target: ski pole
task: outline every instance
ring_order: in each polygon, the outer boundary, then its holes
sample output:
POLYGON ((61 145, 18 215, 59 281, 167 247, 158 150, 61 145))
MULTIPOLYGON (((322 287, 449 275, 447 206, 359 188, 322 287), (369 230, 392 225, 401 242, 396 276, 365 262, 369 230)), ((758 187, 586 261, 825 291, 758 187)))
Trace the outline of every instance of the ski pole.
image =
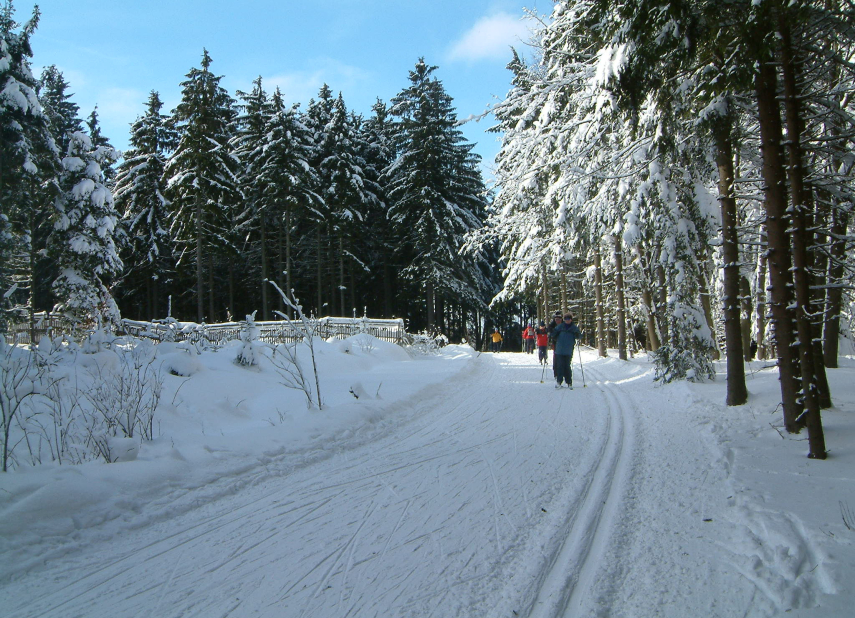
POLYGON ((543 377, 544 378, 546 363, 544 362, 541 364, 543 365, 541 379, 540 378, 540 383, 543 383, 544 381, 543 377))
POLYGON ((586 383, 584 373, 583 365, 581 357, 581 346, 578 346, 578 355, 580 366, 580 368, 583 380, 583 388, 586 388, 586 383))

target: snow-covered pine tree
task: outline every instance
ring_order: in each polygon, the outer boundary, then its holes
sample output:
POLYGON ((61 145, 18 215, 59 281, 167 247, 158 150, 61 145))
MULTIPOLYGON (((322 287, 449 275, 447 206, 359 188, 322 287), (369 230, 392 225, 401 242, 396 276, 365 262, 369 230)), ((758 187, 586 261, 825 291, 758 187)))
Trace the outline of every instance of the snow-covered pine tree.
MULTIPOLYGON (((314 141, 310 131, 303 123, 296 107, 286 107, 278 87, 271 98, 271 112, 267 120, 262 157, 255 163, 256 178, 260 191, 260 218, 258 222, 259 235, 272 240, 270 251, 270 265, 275 271, 275 277, 271 277, 279 287, 290 295, 294 285, 293 245, 292 230, 300 223, 310 220, 317 221, 322 216, 323 199, 315 192, 319 182, 316 171, 309 163, 315 152, 314 141)), ((290 311, 280 296, 278 305, 281 312, 290 311)))
MULTIPOLYGON (((327 204, 323 201, 314 212, 311 222, 313 238, 310 242, 308 234, 304 240, 312 244, 312 252, 315 262, 315 270, 317 301, 317 316, 328 312, 329 304, 334 302, 335 295, 333 291, 332 266, 327 260, 330 254, 329 213, 327 204)), ((324 149, 323 145, 331 146, 332 142, 326 139, 326 132, 331 120, 335 103, 331 90, 327 84, 323 84, 319 91, 317 100, 311 98, 302 121, 312 137, 313 149, 310 165, 315 171, 320 170, 321 162, 329 156, 330 152, 324 149)), ((319 172, 317 192, 323 197, 326 184, 319 172)))
POLYGON ((50 65, 43 70, 40 81, 39 98, 45 112, 50 120, 54 138, 62 156, 66 155, 72 134, 83 130, 83 122, 79 116, 79 107, 71 100, 73 95, 67 91, 70 85, 65 79, 61 71, 54 65, 50 65))
POLYGON ((123 292, 135 309, 145 308, 144 318, 152 319, 166 315, 165 300, 168 281, 174 268, 173 241, 169 231, 170 204, 164 195, 165 189, 164 171, 167 154, 176 145, 176 135, 167 122, 168 117, 160 112, 163 105, 157 92, 152 91, 149 96, 146 113, 131 124, 130 149, 124 153, 124 159, 119 166, 115 181, 114 199, 116 207, 122 217, 123 226, 129 238, 129 244, 123 258, 126 274, 123 280, 123 292))
POLYGON ((118 159, 118 152, 106 146, 94 147, 88 135, 76 131, 71 137, 67 155, 62 159, 61 192, 56 201, 55 221, 49 244, 49 250, 59 269, 59 275, 52 285, 59 302, 55 308, 76 328, 110 323, 117 324, 120 318, 119 311, 109 289, 112 279, 122 271, 122 263, 117 252, 113 237, 118 221, 111 192, 106 186, 101 165, 108 165, 118 159))
POLYGON ((372 107, 373 114, 362 123, 359 140, 361 156, 365 163, 364 169, 366 181, 372 184, 377 201, 367 205, 360 243, 367 256, 368 278, 365 287, 375 292, 373 300, 376 314, 389 318, 394 315, 394 282, 397 272, 394 260, 395 249, 394 232, 387 214, 387 201, 385 187, 381 180, 382 171, 388 167, 395 158, 392 124, 386 104, 378 99, 372 107))
POLYGON ((214 321, 218 314, 215 308, 213 291, 215 258, 224 252, 229 240, 226 233, 232 223, 232 208, 238 203, 240 194, 236 174, 239 162, 233 155, 229 144, 235 112, 233 102, 227 91, 220 86, 221 76, 216 76, 210 71, 211 57, 204 49, 200 68, 192 68, 182 86, 182 99, 170 117, 170 126, 178 132, 178 144, 166 163, 165 170, 169 197, 173 206, 171 232, 181 246, 179 267, 192 263, 195 267, 195 296, 198 322, 204 321, 206 316, 204 298, 208 299, 207 318, 214 321))
MULTIPOLYGON (((98 106, 96 105, 85 121, 86 126, 94 148, 95 147, 105 146, 113 149, 108 137, 104 136, 101 130, 98 114, 98 106)), ((111 187, 116 175, 116 170, 111 164, 102 170, 107 182, 111 187)))
POLYGON ((452 100, 433 73, 437 69, 420 59, 409 73, 410 85, 392 99, 391 113, 398 119, 395 135, 398 157, 385 171, 390 216, 399 237, 399 258, 403 266, 400 277, 415 287, 419 305, 424 308, 424 314, 412 316, 430 329, 436 325, 435 312, 443 301, 454 301, 471 306, 484 306, 483 288, 480 284, 481 274, 473 260, 460 255, 467 234, 482 226, 481 216, 485 210, 485 190, 477 166, 477 157, 471 152, 472 144, 466 142, 459 128, 452 100))
POLYGON ((49 287, 49 282, 38 280, 45 260, 41 252, 45 246, 47 222, 51 212, 43 207, 46 200, 55 194, 59 158, 47 118, 37 97, 38 84, 30 69, 29 60, 32 56, 30 38, 37 26, 39 18, 38 8, 34 9, 32 18, 22 26, 15 21, 13 3, 9 0, 0 7, 0 162, 0 282, 0 323, 8 317, 7 310, 27 310, 32 328, 34 311, 46 308, 49 300, 44 293, 49 287))
POLYGON ((354 127, 354 118, 348 114, 342 95, 340 93, 333 105, 332 115, 319 148, 326 156, 320 161, 318 170, 321 184, 321 194, 326 205, 330 233, 333 239, 337 265, 336 279, 338 294, 332 299, 337 302, 338 315, 344 316, 349 314, 346 302, 346 292, 349 286, 346 277, 346 267, 352 267, 355 261, 362 268, 362 262, 355 253, 356 249, 353 242, 353 231, 364 223, 364 208, 369 204, 377 202, 377 198, 367 185, 364 168, 364 162, 359 155, 357 141, 358 127, 354 127))

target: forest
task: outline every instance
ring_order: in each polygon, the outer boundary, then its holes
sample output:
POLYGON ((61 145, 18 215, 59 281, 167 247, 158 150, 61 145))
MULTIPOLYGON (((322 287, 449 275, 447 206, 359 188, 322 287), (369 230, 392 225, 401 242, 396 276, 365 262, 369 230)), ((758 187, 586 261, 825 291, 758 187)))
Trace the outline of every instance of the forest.
POLYGON ((850 0, 559 0, 547 16, 536 15, 527 53, 509 50, 510 92, 492 108, 501 147, 489 186, 434 67, 419 59, 405 86, 388 104, 378 100, 367 118, 347 109, 342 95, 325 86, 304 108, 284 104, 282 92, 266 92, 261 78, 233 96, 221 87, 208 51, 179 85, 182 102, 167 114, 156 91, 132 127, 131 148, 121 159, 99 130, 96 110, 82 121, 61 71, 49 66, 38 79, 30 72, 30 36, 38 24, 38 11, 24 24, 15 23, 10 0, 0 16, 0 181, 3 320, 33 319, 37 311, 55 311, 74 323, 174 316, 208 323, 239 318, 257 309, 262 320, 283 309, 267 280, 288 291, 313 315, 404 317, 411 331, 426 330, 482 346, 484 330, 499 326, 513 344, 525 323, 549 320, 554 310, 575 312, 587 342, 606 355, 649 351, 659 380, 714 380, 717 359, 726 365, 728 405, 746 402, 745 361, 757 357, 778 365, 784 426, 792 433, 807 427, 812 458, 825 458, 820 410, 833 404, 824 370, 836 367, 841 337, 848 336, 851 311, 853 177, 855 6, 850 0))
POLYGON ((478 156, 462 135, 452 101, 432 67, 419 58, 400 93, 387 104, 378 99, 368 118, 347 109, 344 98, 325 84, 307 106, 287 105, 281 91, 267 92, 259 76, 246 91, 226 92, 207 49, 180 84, 181 102, 166 114, 159 92, 152 91, 131 131, 128 150, 119 154, 99 128, 97 108, 82 120, 68 81, 53 64, 38 77, 32 75, 30 37, 39 24, 38 8, 26 23, 15 23, 12 2, 6 1, 0 19, 2 38, 0 130, 3 261, 1 274, 4 320, 34 320, 47 310, 75 324, 118 323, 120 317, 147 320, 170 317, 208 323, 241 319, 257 310, 261 320, 287 309, 268 281, 291 293, 308 315, 403 317, 413 332, 427 330, 456 339, 480 336, 480 327, 500 286, 495 251, 461 251, 467 234, 482 227, 489 203, 478 156))

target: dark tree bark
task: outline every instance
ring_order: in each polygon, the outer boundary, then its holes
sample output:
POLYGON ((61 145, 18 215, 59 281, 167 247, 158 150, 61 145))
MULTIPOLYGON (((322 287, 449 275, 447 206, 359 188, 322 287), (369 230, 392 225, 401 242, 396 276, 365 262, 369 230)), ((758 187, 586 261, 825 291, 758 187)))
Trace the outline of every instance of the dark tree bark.
POLYGON ((748 395, 745 381, 744 360, 740 305, 740 275, 737 207, 733 192, 734 170, 731 137, 731 122, 728 116, 715 131, 716 147, 716 160, 719 173, 719 196, 722 218, 722 233, 723 241, 722 250, 724 262, 723 279, 724 295, 723 302, 727 372, 727 388, 726 403, 730 406, 742 405, 748 401, 748 395))
POLYGON ((598 352, 600 357, 607 357, 604 321, 603 293, 602 278, 602 265, 600 252, 598 247, 594 254, 595 278, 595 303, 596 325, 596 331, 598 352))
POLYGON ((816 365, 814 361, 811 297, 809 282, 809 252, 805 198, 803 157, 800 140, 803 133, 803 124, 798 100, 796 68, 789 25, 786 13, 779 14, 779 30, 781 37, 781 64, 783 69, 785 110, 787 122, 789 163, 788 173, 793 206, 792 211, 793 268, 796 300, 796 319, 798 330, 799 352, 802 380, 802 393, 805 410, 805 421, 808 431, 810 451, 809 458, 823 459, 827 457, 822 426, 816 365))
POLYGON ((842 278, 844 274, 844 263, 846 248, 846 242, 845 237, 848 225, 849 213, 836 208, 832 212, 830 261, 827 280, 830 287, 827 292, 826 311, 826 320, 823 335, 824 360, 827 367, 838 368, 838 358, 840 331, 840 317, 842 309, 843 295, 842 278))
POLYGON ((618 341, 618 355, 621 360, 628 360, 627 356, 626 335, 626 312, 623 270, 622 241, 619 237, 614 237, 615 281, 617 300, 617 319, 618 341))
POLYGON ((762 60, 755 76, 755 91, 758 108, 758 119, 761 133, 762 175, 764 182, 767 239, 768 245, 767 262, 771 292, 771 305, 770 310, 774 341, 777 352, 785 429, 791 433, 797 433, 803 428, 802 407, 798 399, 801 373, 794 347, 796 341, 793 330, 792 302, 791 245, 788 230, 790 222, 785 184, 786 180, 780 146, 782 142, 782 128, 777 95, 777 78, 775 66, 762 60))

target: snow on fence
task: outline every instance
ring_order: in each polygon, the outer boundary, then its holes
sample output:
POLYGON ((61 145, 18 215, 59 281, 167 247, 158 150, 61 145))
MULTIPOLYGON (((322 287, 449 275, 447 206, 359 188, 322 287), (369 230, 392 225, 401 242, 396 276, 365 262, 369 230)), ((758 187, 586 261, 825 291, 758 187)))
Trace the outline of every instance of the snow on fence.
MULTIPOLYGON (((239 339, 243 322, 210 324, 164 320, 149 322, 124 319, 118 333, 160 341, 186 341, 196 342, 207 341, 215 346, 231 340, 239 339)), ((382 319, 325 317, 317 320, 317 335, 325 339, 336 336, 344 337, 366 332, 380 339, 400 345, 412 344, 412 336, 407 335, 403 319, 382 319)), ((28 323, 17 323, 8 325, 8 335, 20 344, 38 343, 45 334, 56 336, 70 333, 69 324, 59 318, 42 314, 35 322, 35 327, 31 330, 28 323)), ((299 337, 287 321, 281 321, 254 322, 259 331, 258 340, 268 343, 292 343, 299 337)))
MULTIPOLYGON (((206 340, 215 346, 228 341, 240 339, 243 322, 236 322, 213 324, 203 324, 169 321, 146 322, 123 320, 122 332, 129 335, 148 338, 158 341, 180 341, 184 340, 197 341, 206 340)), ((381 319, 324 317, 316 321, 317 335, 325 339, 337 336, 345 337, 361 333, 367 333, 380 339, 401 345, 410 343, 402 319, 381 319)), ((258 340, 267 343, 292 343, 301 337, 289 323, 284 321, 254 322, 255 326, 258 330, 258 340)))

